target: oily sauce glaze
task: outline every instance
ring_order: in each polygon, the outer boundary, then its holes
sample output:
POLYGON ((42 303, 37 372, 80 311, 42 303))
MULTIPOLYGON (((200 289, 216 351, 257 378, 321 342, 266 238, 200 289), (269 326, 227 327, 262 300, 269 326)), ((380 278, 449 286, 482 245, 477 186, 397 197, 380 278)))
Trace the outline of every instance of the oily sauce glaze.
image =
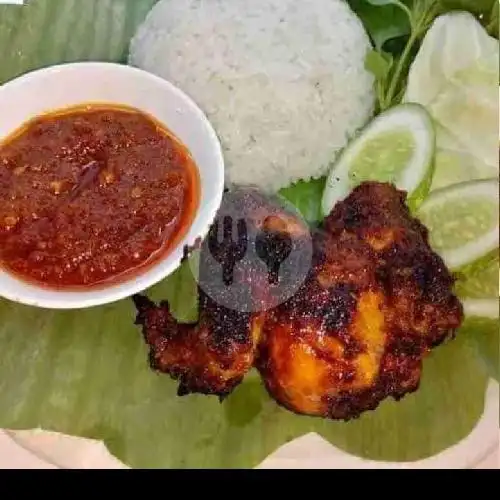
POLYGON ((113 106, 85 105, 37 117, 26 124, 0 146, 0 262, 4 269, 24 279, 49 287, 65 288, 100 286, 121 280, 151 264, 168 252, 184 234, 197 210, 199 189, 197 169, 188 151, 177 139, 152 118, 135 109, 113 106))

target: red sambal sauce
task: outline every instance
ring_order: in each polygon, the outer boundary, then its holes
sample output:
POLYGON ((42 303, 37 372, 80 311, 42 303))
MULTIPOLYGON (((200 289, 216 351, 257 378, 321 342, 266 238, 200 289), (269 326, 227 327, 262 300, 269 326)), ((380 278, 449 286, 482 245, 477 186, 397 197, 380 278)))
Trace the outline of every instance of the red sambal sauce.
POLYGON ((198 171, 187 149, 171 134, 151 117, 137 110, 123 107, 86 105, 34 118, 0 145, 0 262, 3 269, 22 278, 48 287, 67 288, 97 286, 116 282, 147 266, 166 254, 185 233, 195 214, 198 202, 198 171))

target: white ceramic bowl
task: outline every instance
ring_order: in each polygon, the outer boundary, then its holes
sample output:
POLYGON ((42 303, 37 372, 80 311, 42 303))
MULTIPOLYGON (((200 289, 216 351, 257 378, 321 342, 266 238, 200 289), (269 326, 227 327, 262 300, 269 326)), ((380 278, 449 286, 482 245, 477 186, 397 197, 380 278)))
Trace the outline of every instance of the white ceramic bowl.
POLYGON ((0 86, 0 141, 29 119, 48 111, 89 102, 113 103, 135 107, 151 115, 161 122, 179 138, 190 151, 199 169, 201 194, 198 211, 187 233, 173 250, 165 258, 132 279, 109 287, 86 291, 72 291, 50 290, 21 281, 0 269, 0 296, 23 304, 52 309, 67 309, 84 308, 116 301, 145 290, 168 276, 179 266, 185 245, 194 243, 197 237, 205 236, 220 204, 224 187, 224 166, 221 146, 215 132, 205 115, 190 98, 167 81, 144 71, 128 66, 110 63, 83 62, 54 66, 28 73, 0 86))

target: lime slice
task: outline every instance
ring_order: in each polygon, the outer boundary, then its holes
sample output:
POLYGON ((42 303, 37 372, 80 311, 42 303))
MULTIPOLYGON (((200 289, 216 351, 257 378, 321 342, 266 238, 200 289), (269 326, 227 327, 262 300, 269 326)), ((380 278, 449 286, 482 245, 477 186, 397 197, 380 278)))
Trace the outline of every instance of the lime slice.
POLYGON ((322 200, 322 211, 325 216, 329 214, 336 203, 346 197, 354 187, 365 181, 390 182, 400 189, 407 191, 409 196, 416 194, 420 197, 425 196, 432 180, 432 169, 435 150, 435 132, 431 117, 421 105, 411 103, 396 106, 379 115, 364 128, 359 135, 348 144, 335 163, 327 178, 322 200))
POLYGON ((499 318, 499 255, 498 248, 495 252, 464 268, 458 273, 458 278, 455 287, 455 292, 461 299, 464 309, 465 316, 468 318, 483 318, 495 320, 499 318))
POLYGON ((500 278, 500 261, 498 251, 494 251, 490 259, 482 259, 477 265, 469 266, 471 269, 464 269, 458 274, 458 278, 455 287, 455 291, 460 298, 481 299, 489 299, 498 298, 500 294, 499 284, 500 278))
POLYGON ((417 210, 416 215, 429 230, 430 245, 443 259, 450 269, 456 270, 474 263, 483 258, 487 259, 499 245, 499 190, 498 179, 488 179, 464 182, 433 191, 417 210))
POLYGON ((461 301, 463 306, 465 316, 469 318, 471 317, 475 317, 493 319, 499 319, 499 299, 465 299, 461 301))

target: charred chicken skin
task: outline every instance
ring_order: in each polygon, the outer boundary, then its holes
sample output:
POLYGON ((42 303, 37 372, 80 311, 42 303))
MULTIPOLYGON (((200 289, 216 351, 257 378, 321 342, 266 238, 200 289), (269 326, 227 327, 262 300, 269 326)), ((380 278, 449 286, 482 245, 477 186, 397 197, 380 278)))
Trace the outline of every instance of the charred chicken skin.
MULTIPOLYGON (((269 394, 280 405, 295 413, 328 418, 348 420, 374 409, 388 396, 397 400, 419 388, 423 360, 430 350, 452 336, 463 320, 462 306, 453 292, 454 279, 442 260, 429 246, 427 229, 410 214, 405 204, 406 195, 389 184, 368 182, 360 185, 343 201, 338 203, 318 228, 311 230, 297 217, 270 203, 263 197, 242 190, 241 199, 250 228, 264 235, 268 242, 269 262, 287 245, 299 245, 307 240, 312 242, 312 258, 309 270, 297 291, 288 299, 271 308, 273 290, 265 274, 251 265, 235 274, 233 280, 245 280, 251 297, 265 306, 247 312, 225 307, 212 299, 205 286, 199 286, 199 321, 195 324, 179 324, 172 315, 166 302, 155 304, 143 296, 133 297, 138 311, 136 320, 149 347, 152 367, 180 381, 178 394, 198 393, 218 395, 221 399, 230 394, 251 368, 257 369, 269 394)), ((202 250, 200 260, 200 283, 207 283, 222 270, 202 250)), ((226 252, 217 262, 231 261, 230 252, 226 252)))
POLYGON ((272 299, 265 266, 254 266, 251 261, 239 267, 233 265, 247 250, 249 238, 270 242, 270 260, 287 250, 287 246, 294 243, 300 246, 303 236, 308 234, 309 228, 293 214, 285 212, 280 204, 264 196, 254 189, 242 189, 231 194, 231 203, 227 215, 219 214, 207 237, 208 243, 201 250, 198 281, 198 302, 199 318, 195 324, 183 324, 176 321, 166 301, 157 306, 142 294, 133 297, 138 312, 135 324, 142 325, 144 338, 150 349, 150 364, 153 369, 170 375, 179 382, 178 395, 193 393, 216 395, 222 400, 242 381, 246 373, 255 365, 265 313, 261 312, 272 299), (226 237, 217 247, 211 243, 217 241, 218 233, 226 232, 224 219, 228 216, 238 220, 244 214, 246 229, 239 239, 226 237), (244 284, 238 288, 239 293, 221 283, 221 276, 228 270, 232 270, 232 280, 244 284), (219 302, 230 302, 233 307, 226 307, 219 302))

